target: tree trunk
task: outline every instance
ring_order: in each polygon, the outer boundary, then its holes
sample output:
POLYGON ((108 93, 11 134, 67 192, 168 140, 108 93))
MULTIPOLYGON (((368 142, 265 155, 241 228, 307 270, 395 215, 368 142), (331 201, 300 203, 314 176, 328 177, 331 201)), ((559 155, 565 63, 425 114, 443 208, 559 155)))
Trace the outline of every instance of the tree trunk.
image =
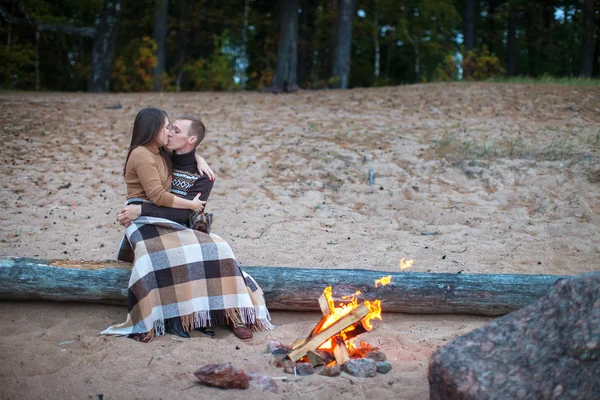
POLYGON ((582 59, 581 76, 587 78, 591 78, 593 74, 594 54, 594 50, 595 10, 595 0, 585 0, 583 12, 582 59))
POLYGON ((301 20, 299 28, 298 55, 298 61, 297 78, 298 84, 302 87, 306 87, 309 80, 312 79, 313 66, 315 27, 314 22, 316 5, 314 0, 304 0, 302 3, 302 9, 301 20))
POLYGON ((537 47, 538 31, 537 4, 536 2, 532 2, 528 4, 527 17, 528 25, 526 29, 526 38, 528 53, 528 68, 529 76, 536 77, 537 75, 537 47))
POLYGON ((420 58, 419 45, 418 38, 414 41, 415 47, 415 63, 414 67, 415 77, 416 83, 420 83, 420 58))
POLYGON ((35 36, 36 40, 35 53, 35 65, 36 87, 36 91, 40 91, 40 56, 39 52, 40 42, 40 31, 36 30, 35 36))
POLYGON ((166 61, 166 40, 167 28, 168 6, 168 0, 155 0, 155 12, 153 37, 157 47, 156 53, 157 63, 153 70, 154 91, 162 91, 162 77, 165 71, 166 61))
POLYGON ((517 15, 516 6, 511 2, 509 5, 509 11, 507 27, 507 76, 516 76, 517 71, 516 66, 517 53, 516 26, 517 15))
POLYGON ((488 11, 487 15, 488 25, 488 36, 487 34, 488 41, 487 45, 490 53, 496 53, 496 25, 495 21, 497 8, 498 4, 497 5, 497 0, 488 0, 488 11))
POLYGON ((394 49, 396 46, 396 40, 393 36, 392 39, 388 40, 387 47, 386 66, 385 73, 385 77, 389 79, 390 78, 391 64, 392 59, 394 54, 394 49))
POLYGON ((336 40, 336 45, 334 53, 334 62, 332 74, 333 80, 333 87, 347 89, 349 85, 351 56, 352 36, 354 9, 354 0, 340 0, 339 7, 339 19, 336 40))
POLYGON ((466 0, 465 9, 465 20, 464 37, 465 49, 468 51, 473 49, 477 47, 476 38, 476 26, 477 22, 476 15, 476 0, 466 0))
POLYGON ((294 92, 298 90, 297 79, 297 54, 298 32, 298 0, 281 0, 280 4, 281 12, 281 22, 280 35, 278 47, 277 64, 274 76, 271 85, 266 91, 281 92, 294 92))
POLYGON ((181 0, 180 3, 179 34, 179 41, 178 45, 179 51, 178 70, 176 80, 176 92, 181 92, 181 84, 183 73, 186 55, 186 49, 189 35, 190 9, 188 0, 181 0))
POLYGON ((375 0, 375 5, 373 13, 373 37, 375 57, 374 58, 374 77, 375 83, 379 79, 380 73, 380 40, 379 42, 380 33, 378 15, 377 7, 379 1, 375 0))
POLYGON ((339 20, 339 0, 329 0, 330 12, 330 19, 328 29, 329 33, 329 37, 327 51, 322 58, 326 58, 326 63, 325 67, 322 71, 321 77, 324 74, 329 77, 333 69, 334 61, 335 51, 337 40, 337 34, 340 21, 339 20))
POLYGON ((242 52, 241 56, 242 64, 242 73, 240 79, 240 86, 241 90, 245 90, 247 78, 246 71, 249 62, 247 52, 248 33, 248 29, 249 21, 248 23, 250 9, 249 0, 245 0, 244 7, 243 23, 242 32, 242 52))
POLYGON ((121 0, 106 0, 105 7, 99 19, 96 29, 93 46, 91 75, 88 90, 92 92, 102 92, 109 91, 115 40, 116 40, 119 17, 121 9, 121 0))
MULTIPOLYGON (((556 281, 567 277, 544 275, 419 273, 395 273, 363 270, 290 268, 280 267, 245 267, 244 270, 258 282, 264 292, 267 305, 271 310, 302 311, 320 310, 318 300, 326 286, 333 286, 333 298, 337 302, 343 301, 342 296, 348 296, 360 290, 359 300, 370 300, 381 299, 383 312, 422 313, 451 313, 495 316, 502 315, 527 305, 549 292, 556 281), (375 288, 374 281, 386 275, 391 275, 391 283, 384 287, 375 288)), ((0 258, 0 300, 33 300, 78 301, 108 304, 127 304, 127 290, 131 265, 117 261, 89 262, 58 260, 54 261, 25 258, 0 258)))

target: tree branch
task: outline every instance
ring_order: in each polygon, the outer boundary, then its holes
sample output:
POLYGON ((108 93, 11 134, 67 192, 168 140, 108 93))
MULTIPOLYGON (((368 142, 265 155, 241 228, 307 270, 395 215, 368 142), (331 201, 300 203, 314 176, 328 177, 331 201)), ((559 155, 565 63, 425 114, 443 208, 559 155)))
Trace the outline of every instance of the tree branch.
POLYGON ((25 13, 27 18, 19 18, 12 15, 3 7, 0 6, 0 13, 7 22, 13 24, 22 24, 29 25, 40 31, 61 32, 69 35, 73 35, 89 37, 94 37, 96 34, 96 28, 92 27, 75 27, 66 25, 50 24, 43 23, 36 21, 31 21, 25 13))

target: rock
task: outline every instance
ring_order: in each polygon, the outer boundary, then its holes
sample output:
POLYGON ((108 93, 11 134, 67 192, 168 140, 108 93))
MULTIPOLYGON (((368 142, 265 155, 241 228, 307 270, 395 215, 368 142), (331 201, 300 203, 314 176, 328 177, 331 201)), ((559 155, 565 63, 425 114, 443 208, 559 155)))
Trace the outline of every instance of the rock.
POLYGON ((284 373, 293 374, 294 374, 295 368, 296 363, 288 359, 284 361, 284 367, 283 365, 284 370, 284 373))
POLYGON ((270 359, 269 364, 274 366, 278 368, 283 368, 284 366, 284 362, 289 359, 286 353, 282 354, 272 354, 270 359))
POLYGON ((600 387, 600 274, 596 272, 558 281, 550 293, 532 304, 496 320, 486 326, 459 337, 434 353, 430 361, 428 374, 431 399, 479 399, 554 398, 577 399, 597 398, 600 387))
POLYGON ((270 340, 267 344, 267 352, 272 353, 278 350, 282 349, 286 351, 286 352, 289 351, 289 347, 284 345, 278 341, 270 340))
POLYGON ((271 354, 273 355, 277 355, 281 354, 286 355, 289 353, 286 349, 282 348, 274 350, 271 354))
POLYGON ((314 373, 314 367, 309 363, 305 362, 301 362, 295 363, 289 359, 284 362, 284 372, 289 374, 293 374, 302 376, 311 375, 314 373))
POLYGON ((274 393, 278 393, 278 387, 274 379, 269 376, 253 373, 248 373, 247 376, 251 385, 256 387, 263 391, 269 391, 274 393))
POLYGON ((314 373, 322 376, 326 376, 331 377, 338 376, 341 372, 341 367, 337 364, 335 364, 331 366, 321 366, 317 367, 313 370, 316 372, 314 373))
POLYGON ((385 374, 389 372, 392 368, 392 364, 388 361, 386 360, 384 361, 376 361, 377 372, 381 374, 385 374))
POLYGON ((200 368, 193 374, 204 384, 221 388, 228 389, 234 388, 237 389, 245 389, 249 387, 249 380, 244 371, 237 369, 230 364, 210 364, 200 368))
POLYGON ((384 353, 380 349, 376 348, 367 353, 364 358, 369 358, 373 360, 378 362, 381 361, 386 361, 387 359, 384 353))
POLYGON ((307 362, 298 362, 300 363, 296 363, 296 374, 301 376, 305 376, 314 374, 314 368, 312 364, 307 362))
POLYGON ((361 358, 359 359, 352 359, 343 364, 341 368, 343 371, 353 376, 360 377, 372 377, 376 375, 377 371, 377 366, 375 361, 369 358, 361 358))

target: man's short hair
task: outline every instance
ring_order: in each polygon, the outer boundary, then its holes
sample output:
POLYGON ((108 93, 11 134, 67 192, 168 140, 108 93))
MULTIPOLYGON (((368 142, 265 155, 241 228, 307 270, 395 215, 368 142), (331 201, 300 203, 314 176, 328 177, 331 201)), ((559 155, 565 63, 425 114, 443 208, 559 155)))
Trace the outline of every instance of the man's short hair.
POLYGON ((196 147, 204 140, 206 131, 205 126, 202 121, 198 118, 190 116, 184 116, 177 119, 180 120, 187 120, 191 121, 189 135, 193 135, 196 136, 197 140, 195 145, 196 147))

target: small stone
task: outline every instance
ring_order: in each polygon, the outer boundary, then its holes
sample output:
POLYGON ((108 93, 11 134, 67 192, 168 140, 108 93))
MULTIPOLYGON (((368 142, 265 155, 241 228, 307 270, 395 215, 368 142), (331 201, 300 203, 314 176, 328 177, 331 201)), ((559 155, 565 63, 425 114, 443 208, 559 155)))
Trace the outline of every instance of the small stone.
POLYGON ((263 391, 269 391, 274 393, 278 393, 278 387, 274 379, 269 376, 253 373, 248 373, 247 375, 249 379, 250 384, 258 388, 263 391))
POLYGON ((273 353, 275 351, 279 349, 284 349, 289 352, 289 348, 281 343, 281 342, 273 340, 270 340, 267 344, 267 352, 273 353))
POLYGON ((294 374, 295 363, 293 361, 289 360, 285 360, 284 363, 283 367, 284 369, 284 373, 290 374, 294 374))
POLYGON ((352 359, 343 364, 341 368, 345 372, 356 377, 372 377, 376 375, 377 371, 377 367, 376 363, 373 359, 367 358, 361 358, 359 359, 352 359))
POLYGON ((307 362, 299 362, 301 363, 296 363, 296 374, 301 376, 305 376, 314 374, 314 368, 312 364, 307 362))
POLYGON ((270 353, 273 355, 277 355, 282 354, 287 355, 288 353, 288 351, 287 350, 283 348, 278 348, 280 349, 276 349, 270 353))
POLYGON ((288 358, 287 354, 272 354, 269 364, 274 366, 278 368, 283 368, 284 366, 284 362, 289 359, 288 358))
POLYGON ((376 362, 377 372, 381 374, 385 374, 389 372, 392 368, 392 364, 388 361, 387 360, 383 361, 380 361, 376 362))
POLYGON ((249 380, 244 371, 237 369, 230 364, 210 364, 200 368, 193 374, 204 384, 225 389, 247 389, 249 386, 249 380))
POLYGON ((387 357, 385 356, 384 352, 377 348, 375 348, 367 353, 364 358, 369 358, 373 360, 378 362, 381 361, 386 361, 387 357))
POLYGON ((331 366, 320 366, 315 368, 315 373, 319 375, 324 376, 332 377, 337 376, 341 373, 341 369, 339 365, 340 364, 335 364, 331 366))

